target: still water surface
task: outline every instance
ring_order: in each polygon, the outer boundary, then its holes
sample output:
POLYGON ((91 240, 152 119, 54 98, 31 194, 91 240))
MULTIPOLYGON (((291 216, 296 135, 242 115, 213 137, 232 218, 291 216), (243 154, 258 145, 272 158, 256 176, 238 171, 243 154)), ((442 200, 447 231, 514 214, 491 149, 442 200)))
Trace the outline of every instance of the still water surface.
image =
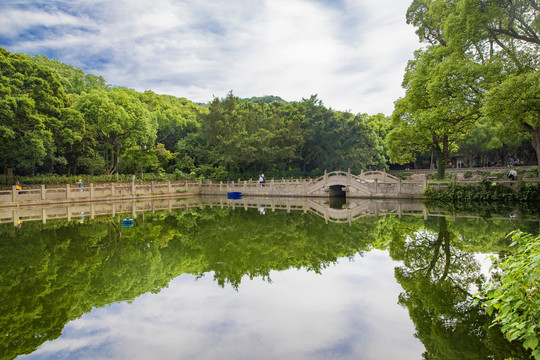
POLYGON ((391 202, 342 204, 338 207, 362 206, 365 215, 344 223, 334 223, 319 212, 297 206, 273 204, 273 212, 268 199, 259 199, 253 208, 241 202, 215 207, 207 206, 215 200, 179 200, 160 212, 160 202, 130 204, 131 214, 118 212, 126 203, 114 205, 114 214, 88 217, 81 207, 82 217, 35 222, 25 221, 18 229, 13 223, 0 225, 1 247, 0 328, 2 359, 384 359, 420 359, 424 356, 449 359, 503 359, 510 356, 525 358, 520 346, 507 343, 498 328, 489 328, 489 318, 469 300, 486 268, 486 254, 507 251, 506 233, 517 228, 538 233, 538 221, 527 221, 519 212, 501 213, 488 218, 445 217, 427 210, 421 215, 407 215, 394 209, 416 208, 417 204, 391 202), (122 227, 121 218, 136 215, 134 227, 122 227))

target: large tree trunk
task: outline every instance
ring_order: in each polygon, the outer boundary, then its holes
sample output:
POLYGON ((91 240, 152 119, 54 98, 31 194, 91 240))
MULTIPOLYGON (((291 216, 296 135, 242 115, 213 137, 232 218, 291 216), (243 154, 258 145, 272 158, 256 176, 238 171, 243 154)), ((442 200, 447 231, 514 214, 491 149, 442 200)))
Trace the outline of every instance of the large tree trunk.
POLYGON ((439 147, 436 148, 437 156, 438 167, 437 176, 439 180, 443 180, 445 176, 447 163, 448 162, 449 154, 449 150, 448 137, 444 135, 442 142, 442 149, 439 147))
MULTIPOLYGON (((526 123, 525 123, 521 125, 525 131, 526 131, 531 135, 532 139, 532 144, 536 152, 537 160, 537 175, 540 180, 540 124, 535 128, 526 123)), ((539 120, 540 118, 540 111, 539 113, 539 120)))
POLYGON ((109 159, 108 149, 108 145, 106 143, 105 148, 105 153, 106 171, 107 175, 110 175, 109 159))
POLYGON ((447 162, 447 159, 443 156, 442 152, 438 152, 437 161, 437 178, 440 180, 444 179, 445 175, 446 166, 447 162))

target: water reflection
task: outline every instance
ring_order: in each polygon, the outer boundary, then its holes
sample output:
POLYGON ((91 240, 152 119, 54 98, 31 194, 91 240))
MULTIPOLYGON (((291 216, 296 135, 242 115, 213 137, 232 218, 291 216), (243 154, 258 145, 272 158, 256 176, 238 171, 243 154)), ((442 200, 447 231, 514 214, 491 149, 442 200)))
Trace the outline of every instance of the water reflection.
POLYGON ((334 358, 393 359, 419 359, 423 347, 412 335, 414 331, 406 311, 395 303, 400 290, 392 279, 393 262, 383 253, 375 251, 363 258, 356 256, 355 263, 344 259, 335 266, 324 271, 324 277, 305 271, 272 272, 273 284, 256 279, 243 282, 240 293, 228 287, 221 289, 216 287, 208 276, 194 282, 192 277, 183 275, 175 279, 159 295, 145 294, 129 304, 121 303, 108 308, 98 309, 69 324, 58 341, 47 343, 30 358, 35 359, 57 356, 85 358, 144 359, 155 358, 157 354, 164 359, 243 359, 247 358, 268 359, 323 359, 334 358), (374 284, 373 277, 376 271, 382 280, 374 284))
POLYGON ((237 200, 208 196, 202 197, 175 199, 167 199, 148 201, 129 201, 109 203, 105 202, 70 205, 31 206, 19 207, 0 207, 0 223, 11 223, 20 228, 23 221, 39 221, 45 224, 49 221, 59 219, 66 219, 70 221, 74 218, 79 218, 79 222, 84 222, 86 218, 91 220, 100 215, 109 215, 114 217, 118 214, 130 215, 135 219, 138 212, 153 212, 164 210, 172 211, 179 209, 188 210, 192 208, 200 208, 204 206, 226 208, 233 210, 237 208, 249 209, 256 208, 263 215, 268 210, 273 212, 277 210, 298 211, 315 214, 323 218, 325 222, 346 223, 351 224, 358 219, 367 216, 375 216, 395 214, 400 217, 421 215, 426 219, 431 216, 447 216, 496 220, 512 220, 519 223, 523 221, 538 220, 540 211, 537 207, 530 208, 523 204, 518 204, 520 208, 510 207, 505 204, 500 207, 490 206, 470 206, 465 209, 428 207, 424 203, 412 200, 349 199, 342 197, 325 199, 315 198, 246 197, 237 200))
POLYGON ((31 353, 30 358, 185 358, 213 358, 227 350, 220 358, 383 358, 418 359, 424 350, 430 358, 501 358, 520 355, 519 344, 513 349, 496 329, 490 330, 487 317, 470 303, 469 289, 480 278, 479 267, 471 254, 506 251, 505 235, 517 225, 531 232, 538 231, 538 222, 481 219, 456 216, 455 220, 426 216, 429 212, 421 207, 418 216, 406 216, 416 204, 371 202, 363 207, 364 215, 373 213, 387 216, 360 216, 348 224, 330 223, 311 207, 285 201, 281 203, 267 199, 237 203, 221 203, 166 202, 103 204, 110 213, 100 216, 98 207, 41 210, 41 215, 62 214, 66 218, 26 218, 21 230, 14 227, 11 219, 0 227, 0 313, 5 314, 0 321, 0 351, 8 359, 31 353), (129 214, 137 216, 133 227, 123 228, 120 221, 129 214), (143 350, 146 346, 154 352, 150 355, 143 350), (78 223, 83 212, 84 224, 78 223), (265 216, 259 212, 263 203, 265 216))
POLYGON ((396 278, 405 291, 399 295, 399 303, 407 307, 417 330, 416 336, 421 340, 431 358, 464 359, 505 359, 509 357, 523 359, 528 357, 523 348, 512 346, 502 335, 499 327, 489 327, 490 319, 478 306, 473 304, 471 288, 481 287, 484 279, 480 266, 473 253, 464 250, 458 246, 461 240, 458 232, 450 227, 447 219, 440 217, 437 222, 437 232, 422 229, 406 237, 393 251, 393 258, 404 262, 403 266, 397 267, 395 271, 396 278))

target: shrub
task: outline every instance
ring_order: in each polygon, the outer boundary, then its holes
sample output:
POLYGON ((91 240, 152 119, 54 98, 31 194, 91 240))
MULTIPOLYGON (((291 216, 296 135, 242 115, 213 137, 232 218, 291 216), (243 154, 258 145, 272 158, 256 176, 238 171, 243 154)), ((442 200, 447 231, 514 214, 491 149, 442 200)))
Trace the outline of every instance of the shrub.
POLYGON ((518 191, 514 191, 509 187, 502 184, 497 185, 487 180, 482 180, 479 185, 470 185, 464 186, 459 184, 451 185, 446 189, 442 190, 436 190, 432 188, 426 189, 425 194, 430 200, 453 203, 462 202, 514 202, 518 201, 537 202, 540 198, 540 185, 536 184, 525 184, 520 187, 518 191))
POLYGON ((499 272, 492 278, 490 288, 484 291, 482 295, 477 294, 476 303, 481 302, 485 305, 488 315, 495 315, 493 323, 502 325, 502 330, 509 341, 517 340, 522 341, 525 348, 530 349, 535 359, 540 360, 540 349, 539 345, 540 335, 540 236, 535 237, 529 234, 518 232, 512 234, 512 246, 517 248, 516 253, 498 261, 492 257, 494 264, 491 269, 499 272))

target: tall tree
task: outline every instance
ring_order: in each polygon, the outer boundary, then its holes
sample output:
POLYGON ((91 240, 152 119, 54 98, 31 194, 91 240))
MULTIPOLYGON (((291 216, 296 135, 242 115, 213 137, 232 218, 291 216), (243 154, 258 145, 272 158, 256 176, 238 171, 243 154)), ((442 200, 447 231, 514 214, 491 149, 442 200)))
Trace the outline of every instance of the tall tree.
POLYGON ((123 150, 130 145, 138 143, 152 145, 155 140, 157 128, 156 117, 152 117, 146 108, 134 95, 133 91, 120 88, 110 90, 94 89, 87 93, 83 93, 77 101, 76 107, 82 113, 93 135, 101 146, 105 158, 107 174, 111 174, 118 171, 119 160, 123 150))
POLYGON ((475 0, 414 0, 409 8, 407 15, 408 22, 416 27, 420 40, 431 44, 444 45, 456 54, 467 56, 476 63, 488 66, 487 73, 491 71, 489 67, 496 62, 502 67, 501 75, 485 92, 494 92, 486 97, 486 105, 483 111, 488 118, 501 123, 509 129, 525 131, 529 134, 537 153, 537 160, 540 160, 540 126, 538 104, 539 93, 537 85, 540 60, 540 23, 538 19, 540 4, 535 0, 499 0, 495 1, 475 0))
POLYGON ((469 59, 453 52, 447 46, 437 45, 416 52, 414 60, 409 61, 404 78, 403 85, 406 90, 406 96, 397 101, 393 115, 393 122, 394 128, 389 135, 390 139, 395 139, 413 131, 417 135, 404 141, 393 141, 389 143, 392 161, 404 163, 411 160, 413 156, 412 151, 420 152, 433 149, 438 157, 438 177, 443 179, 450 154, 454 149, 456 141, 471 128, 472 124, 480 118, 482 95, 491 80, 492 76, 497 74, 497 68, 493 66, 489 67, 489 71, 469 59))
POLYGON ((8 168, 14 168, 20 173, 29 173, 34 174, 39 166, 49 159, 52 165, 59 156, 58 145, 63 146, 68 143, 73 144, 80 140, 80 135, 83 125, 78 114, 70 108, 71 104, 61 85, 50 70, 29 60, 23 55, 11 53, 0 47, 0 157, 5 174, 8 168))

